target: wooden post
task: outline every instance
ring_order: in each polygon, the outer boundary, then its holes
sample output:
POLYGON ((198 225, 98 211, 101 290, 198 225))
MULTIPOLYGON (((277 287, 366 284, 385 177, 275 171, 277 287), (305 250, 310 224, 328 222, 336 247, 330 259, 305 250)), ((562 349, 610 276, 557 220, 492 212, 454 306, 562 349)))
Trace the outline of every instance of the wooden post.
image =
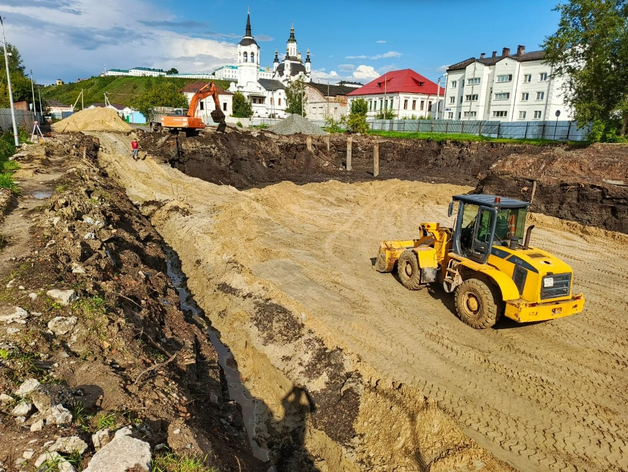
POLYGON ((311 136, 307 136, 306 139, 306 147, 309 152, 312 152, 312 138, 311 136))
POLYGON ((374 177, 378 177, 379 173, 379 142, 376 141, 374 144, 373 155, 373 162, 374 168, 373 175, 374 177))
POLYGON ((347 140, 346 168, 347 172, 352 170, 352 136, 349 136, 347 140))
POLYGON ((537 184, 537 180, 533 180, 531 193, 530 200, 530 204, 532 204, 535 196, 537 184))
POLYGON ((326 137, 326 141, 327 153, 331 152, 330 151, 330 139, 329 135, 327 136, 326 137))
POLYGON ((83 159, 86 159, 86 147, 84 147, 86 146, 82 147, 82 152, 83 150, 82 155, 83 159))

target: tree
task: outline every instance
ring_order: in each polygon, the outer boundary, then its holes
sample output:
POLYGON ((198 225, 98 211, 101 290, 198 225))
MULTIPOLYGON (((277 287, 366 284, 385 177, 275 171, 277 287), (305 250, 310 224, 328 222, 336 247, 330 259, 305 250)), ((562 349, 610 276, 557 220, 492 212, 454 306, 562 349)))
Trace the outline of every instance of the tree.
MULTIPOLYGON (((17 48, 11 44, 7 42, 7 51, 9 54, 9 65, 12 93, 14 101, 32 101, 31 83, 31 79, 27 77, 24 73, 25 68, 22 62, 21 56, 17 48)), ((6 75, 6 67, 4 63, 4 47, 0 47, 0 61, 2 65, 0 68, 0 108, 8 108, 10 103, 9 99, 6 75)))
POLYGON ((179 73, 177 69, 173 67, 167 71, 166 72, 167 75, 175 75, 179 73))
POLYGON ((131 106, 140 111, 145 117, 150 118, 151 110, 155 107, 167 107, 184 108, 188 106, 188 101, 184 94, 179 89, 175 83, 165 79, 158 79, 153 82, 146 90, 143 94, 131 102, 131 106))
POLYGON ((366 117, 368 110, 368 104, 365 99, 359 98, 351 102, 350 114, 347 123, 348 128, 350 132, 366 134, 369 130, 369 127, 366 121, 366 117))
POLYGON ((232 106, 233 110, 233 116, 240 118, 250 118, 253 114, 252 106, 248 99, 240 92, 236 92, 233 96, 232 106))
POLYGON ((305 108, 307 103, 307 97, 305 93, 305 80, 300 76, 285 89, 287 104, 286 113, 291 114, 298 114, 304 117, 306 116, 305 108))
POLYGON ((594 140, 611 141, 624 140, 628 123, 628 3, 624 0, 570 0, 569 3, 557 5, 556 9, 561 15, 558 31, 547 38, 543 45, 545 52, 545 61, 553 67, 553 76, 565 76, 566 102, 573 107, 575 118, 580 127, 593 123, 593 131, 590 138, 594 140))

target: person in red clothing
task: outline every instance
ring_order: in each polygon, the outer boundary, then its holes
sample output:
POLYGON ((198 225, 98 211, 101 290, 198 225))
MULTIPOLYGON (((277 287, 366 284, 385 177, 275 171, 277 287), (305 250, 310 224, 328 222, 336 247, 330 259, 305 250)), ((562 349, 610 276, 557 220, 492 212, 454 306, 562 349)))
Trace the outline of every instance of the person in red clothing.
POLYGON ((133 139, 131 143, 132 152, 132 156, 134 160, 138 160, 138 155, 139 145, 136 139, 133 139))

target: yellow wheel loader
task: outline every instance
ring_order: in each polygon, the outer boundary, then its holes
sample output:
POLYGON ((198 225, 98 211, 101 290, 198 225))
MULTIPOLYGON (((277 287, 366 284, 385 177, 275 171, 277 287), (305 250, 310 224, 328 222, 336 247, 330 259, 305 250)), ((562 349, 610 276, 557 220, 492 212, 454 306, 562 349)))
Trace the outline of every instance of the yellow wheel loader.
POLYGON ((572 294, 573 271, 569 265, 545 251, 529 246, 533 224, 524 232, 529 202, 492 195, 456 195, 450 204, 448 215, 453 216, 454 206, 459 204, 454 228, 445 228, 436 223, 422 223, 418 240, 381 241, 375 269, 381 272, 397 271, 399 279, 407 289, 416 290, 430 283, 440 283, 447 293, 455 293, 456 315, 472 328, 487 328, 493 326, 502 315, 521 323, 548 320, 573 315, 583 310, 584 294, 572 294))

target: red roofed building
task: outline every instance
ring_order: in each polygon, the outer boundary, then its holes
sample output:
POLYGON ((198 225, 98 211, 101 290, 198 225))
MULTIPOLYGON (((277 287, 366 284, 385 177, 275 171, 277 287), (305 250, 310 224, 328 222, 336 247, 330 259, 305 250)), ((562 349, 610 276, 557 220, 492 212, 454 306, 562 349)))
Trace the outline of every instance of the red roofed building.
POLYGON ((349 108, 352 101, 360 98, 365 99, 368 104, 367 118, 382 118, 384 110, 390 110, 396 119, 407 118, 411 119, 426 118, 441 118, 442 110, 442 102, 446 89, 410 69, 405 69, 387 73, 348 94, 349 108), (440 107, 437 115, 437 103, 440 107))

